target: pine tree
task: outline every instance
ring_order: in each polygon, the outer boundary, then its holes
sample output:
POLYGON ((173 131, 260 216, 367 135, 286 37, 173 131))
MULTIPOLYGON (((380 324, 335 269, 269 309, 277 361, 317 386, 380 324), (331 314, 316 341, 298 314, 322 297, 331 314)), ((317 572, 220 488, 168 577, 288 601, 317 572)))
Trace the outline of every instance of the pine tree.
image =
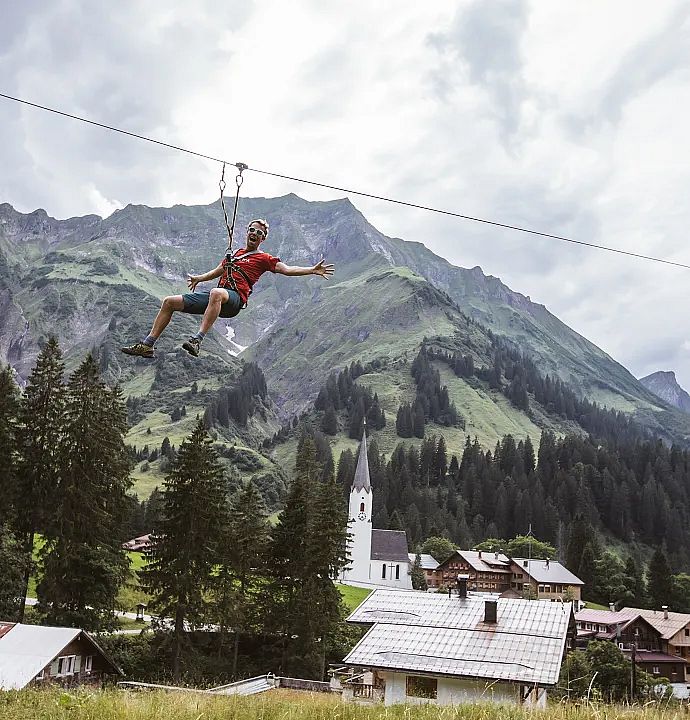
POLYGON ((164 511, 162 520, 156 528, 149 554, 149 562, 142 572, 143 585, 152 597, 150 606, 162 618, 172 618, 174 622, 173 637, 173 676, 176 683, 180 679, 183 647, 185 640, 185 622, 195 626, 205 621, 209 614, 207 591, 213 586, 213 570, 219 559, 219 549, 223 539, 223 530, 228 527, 226 495, 227 490, 223 470, 202 421, 198 421, 194 431, 181 445, 162 490, 164 511))
POLYGON ((11 368, 7 366, 0 370, 0 496, 4 510, 0 518, 0 522, 16 518, 16 503, 18 499, 17 494, 16 480, 18 458, 17 453, 17 418, 19 410, 19 393, 13 378, 11 368))
POLYGON ((314 622, 311 626, 312 637, 310 642, 314 647, 319 642, 321 647, 319 673, 319 679, 323 680, 325 673, 325 659, 328 646, 332 644, 333 636, 344 616, 344 604, 341 596, 333 581, 349 563, 346 549, 348 532, 346 508, 332 475, 319 482, 315 489, 313 508, 309 524, 307 550, 308 554, 307 575, 304 590, 307 603, 311 598, 314 622))
POLYGON ((314 660, 308 656, 315 650, 309 645, 313 636, 309 624, 312 619, 308 599, 304 597, 306 573, 308 565, 309 530, 314 500, 313 489, 318 481, 321 470, 316 461, 316 448, 312 439, 303 435, 299 441, 294 475, 286 498, 284 507, 272 532, 270 548, 272 582, 270 587, 269 626, 283 638, 283 649, 281 665, 282 672, 294 671, 296 665, 301 660, 314 660))
POLYGON ((118 390, 111 391, 100 381, 98 364, 90 354, 71 377, 68 386, 65 406, 66 432, 60 449, 61 469, 59 492, 53 497, 50 520, 45 529, 45 543, 40 555, 43 574, 37 588, 40 609, 51 623, 97 630, 113 626, 115 597, 126 576, 128 565, 118 532, 126 506, 125 495, 129 485, 129 456, 124 443, 127 427, 125 405, 118 390))
POLYGON ((329 404, 324 413, 321 423, 321 430, 328 435, 333 436, 337 434, 338 430, 338 422, 335 410, 332 404, 329 404))
POLYGON ((425 416, 423 406, 421 402, 415 402, 413 410, 412 426, 414 437, 420 438, 424 438, 425 416))
POLYGON ((24 604, 22 600, 25 595, 25 574, 30 565, 31 557, 24 546, 15 536, 8 525, 0 523, 0 568, 2 568, 2 577, 0 581, 0 618, 11 620, 18 618, 24 604))
POLYGON ((231 501, 223 540, 220 545, 218 570, 213 579, 213 614, 220 627, 220 652, 222 647, 225 630, 231 627, 234 631, 234 642, 232 676, 236 675, 241 635, 259 623, 260 595, 263 589, 260 573, 266 558, 269 528, 262 498, 254 485, 250 482, 244 485, 231 501))
POLYGON ((672 594, 672 574, 665 554, 661 548, 657 548, 651 558, 647 570, 647 592, 653 609, 660 610, 663 605, 670 605, 672 594))
POLYGON ((415 559, 411 571, 411 580, 413 589, 427 591, 428 586, 425 574, 421 564, 421 556, 419 552, 416 552, 415 559))
MULTIPOLYGON (((32 557, 35 533, 45 533, 60 482, 62 467, 61 453, 66 432, 64 370, 61 351, 55 338, 51 336, 39 355, 22 397, 19 410, 17 440, 19 454, 15 502, 18 515, 18 531, 26 553, 32 557)), ((21 597, 26 597, 31 571, 31 563, 26 569, 21 597)), ((22 602, 18 618, 21 623, 24 616, 24 602, 22 602)))

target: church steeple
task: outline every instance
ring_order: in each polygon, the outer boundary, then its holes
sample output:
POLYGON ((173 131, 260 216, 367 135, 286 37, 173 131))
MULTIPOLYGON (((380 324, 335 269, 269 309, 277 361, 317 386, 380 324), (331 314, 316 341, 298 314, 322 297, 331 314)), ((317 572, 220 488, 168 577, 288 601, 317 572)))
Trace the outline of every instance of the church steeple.
POLYGON ((352 487, 352 491, 362 491, 371 492, 371 488, 369 470, 367 451, 366 432, 366 422, 365 420, 362 439, 360 445, 358 459, 352 487))

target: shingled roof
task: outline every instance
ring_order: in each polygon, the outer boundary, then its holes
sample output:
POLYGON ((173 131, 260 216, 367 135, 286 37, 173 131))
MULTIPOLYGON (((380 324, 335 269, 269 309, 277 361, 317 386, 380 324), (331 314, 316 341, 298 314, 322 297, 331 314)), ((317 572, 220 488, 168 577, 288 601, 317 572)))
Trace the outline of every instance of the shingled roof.
POLYGON ((485 598, 471 596, 460 599, 446 595, 393 590, 376 590, 346 619, 351 623, 373 625, 343 661, 349 665, 406 672, 512 681, 530 685, 551 686, 557 682, 572 615, 572 604, 498 599, 497 604, 497 622, 488 624, 485 619, 485 598))
POLYGON ((409 563, 407 540, 406 531, 373 529, 371 540, 371 560, 387 560, 404 563, 409 563))

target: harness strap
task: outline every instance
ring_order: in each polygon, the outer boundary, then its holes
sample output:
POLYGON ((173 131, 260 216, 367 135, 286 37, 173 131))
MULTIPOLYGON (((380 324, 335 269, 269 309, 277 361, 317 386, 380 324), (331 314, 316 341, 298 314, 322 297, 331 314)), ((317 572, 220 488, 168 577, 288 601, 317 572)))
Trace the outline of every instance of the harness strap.
MULTIPOLYGON (((228 287, 239 294, 235 280, 232 275, 236 271, 245 281, 249 289, 248 296, 251 295, 253 284, 251 280, 237 262, 239 259, 258 254, 263 251, 255 250, 239 255, 239 250, 232 253, 229 247, 224 263, 225 265, 225 271, 219 280, 218 287, 224 288, 228 287)), ((247 305, 246 301, 241 308, 244 309, 247 305)))

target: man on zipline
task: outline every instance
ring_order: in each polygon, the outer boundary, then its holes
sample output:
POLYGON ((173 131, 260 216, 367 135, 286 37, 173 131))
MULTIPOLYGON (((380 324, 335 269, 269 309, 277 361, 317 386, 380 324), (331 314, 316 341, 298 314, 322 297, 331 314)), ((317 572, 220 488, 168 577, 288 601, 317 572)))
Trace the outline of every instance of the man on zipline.
POLYGON ((267 271, 288 276, 318 275, 326 279, 334 273, 334 264, 324 264, 323 259, 312 267, 287 266, 280 259, 257 249, 267 236, 270 225, 264 219, 257 219, 250 223, 247 230, 246 246, 230 256, 226 256, 216 268, 202 275, 189 275, 187 282, 191 292, 181 295, 165 297, 149 334, 143 341, 120 349, 123 353, 151 359, 155 357, 154 348, 156 342, 170 321, 175 311, 203 316, 199 332, 183 343, 182 347, 193 356, 198 357, 202 341, 218 317, 233 318, 246 305, 253 286, 262 274, 267 271), (195 291, 197 284, 211 280, 220 277, 219 286, 208 291, 195 291))

